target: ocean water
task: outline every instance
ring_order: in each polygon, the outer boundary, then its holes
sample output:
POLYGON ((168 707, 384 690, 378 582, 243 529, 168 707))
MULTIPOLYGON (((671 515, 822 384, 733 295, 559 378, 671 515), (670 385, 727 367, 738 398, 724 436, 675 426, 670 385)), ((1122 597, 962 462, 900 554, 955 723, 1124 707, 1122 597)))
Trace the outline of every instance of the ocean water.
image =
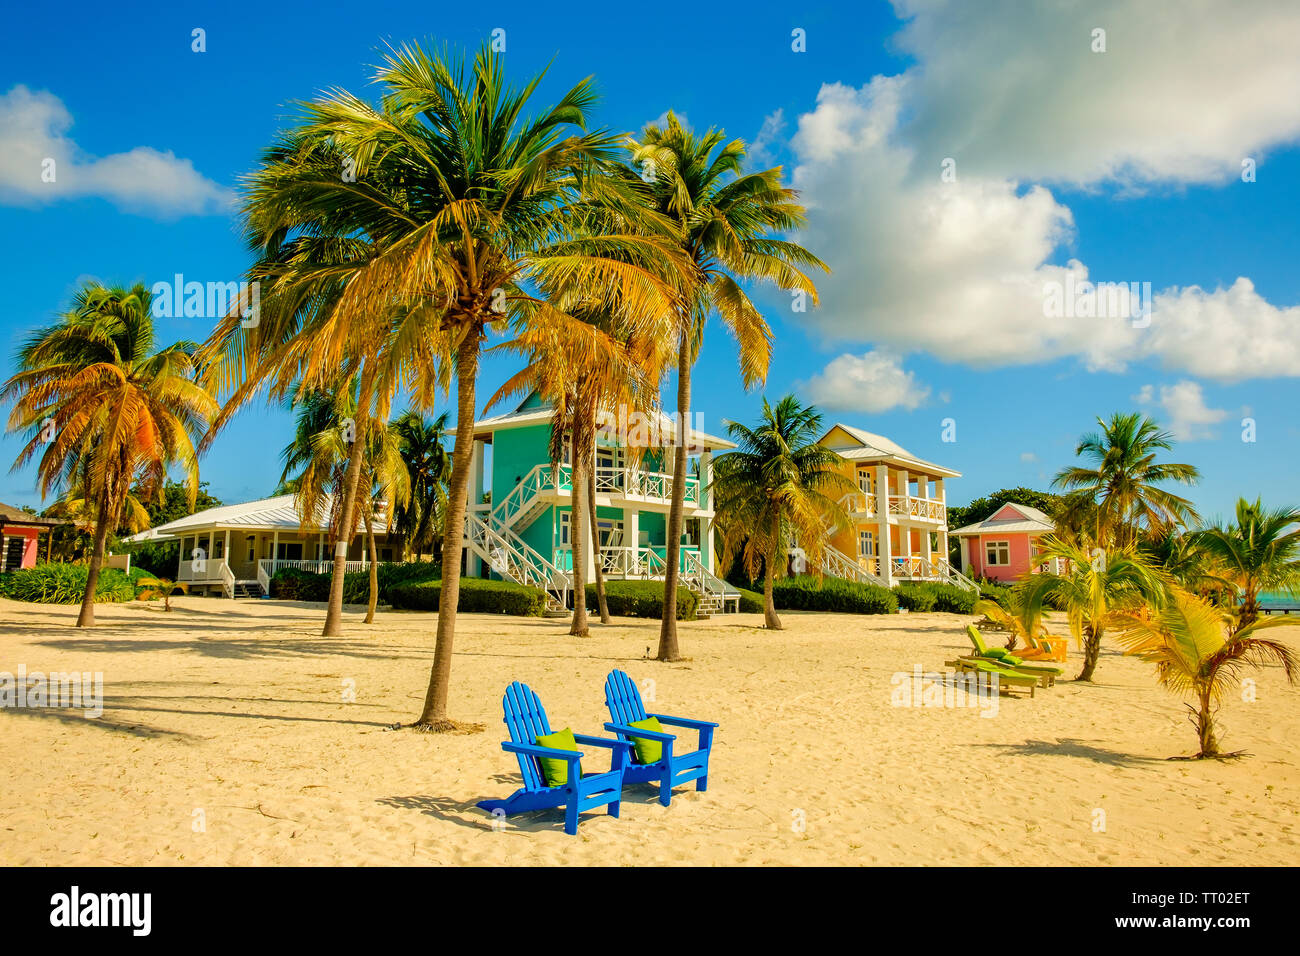
POLYGON ((1260 595, 1261 608, 1267 613, 1282 612, 1295 613, 1300 612, 1300 599, 1283 592, 1265 592, 1260 595))

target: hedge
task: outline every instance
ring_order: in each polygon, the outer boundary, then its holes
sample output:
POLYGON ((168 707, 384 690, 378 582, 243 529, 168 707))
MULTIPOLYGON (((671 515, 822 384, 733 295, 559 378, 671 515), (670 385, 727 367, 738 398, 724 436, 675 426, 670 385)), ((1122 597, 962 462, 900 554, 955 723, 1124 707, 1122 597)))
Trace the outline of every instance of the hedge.
MULTIPOLYGON (((59 604, 79 604, 83 597, 89 572, 88 565, 48 562, 0 575, 0 594, 11 599, 38 603, 59 604)), ((97 583, 95 601, 103 603, 119 603, 133 600, 136 595, 136 587, 130 575, 116 568, 102 568, 97 583)))
MULTIPOLYGON (((664 586, 661 581, 613 580, 605 582, 605 592, 608 609, 612 615, 651 618, 662 618, 664 586)), ((679 585, 677 600, 677 620, 695 620, 698 608, 698 596, 687 588, 679 585)), ((587 585, 587 607, 594 610, 597 606, 595 583, 587 585)))
POLYGON ((764 594, 743 588, 737 587, 737 589, 740 593, 739 610, 744 613, 765 613, 764 594))
MULTIPOLYGON (((328 600, 331 575, 314 573, 292 568, 281 568, 271 578, 271 596, 278 599, 323 602, 328 600)), ((377 565, 379 602, 391 603, 391 590, 396 586, 440 579, 441 565, 434 562, 413 562, 405 563, 385 562, 377 565)), ((349 572, 344 577, 344 604, 367 604, 369 599, 369 570, 349 572)))
POLYGON ((936 611, 949 613, 968 614, 973 613, 974 604, 977 599, 975 592, 962 589, 953 585, 928 582, 900 584, 896 589, 900 606, 914 612, 936 611))
MULTIPOLYGON (((542 616, 546 606, 546 595, 544 591, 511 582, 461 577, 458 610, 464 612, 498 613, 520 616, 542 616)), ((395 609, 438 611, 441 581, 434 580, 420 583, 393 585, 388 598, 395 609)))
POLYGON ((888 588, 827 576, 818 579, 810 574, 778 579, 774 585, 774 602, 778 610, 809 610, 869 614, 896 613, 899 605, 898 595, 888 588))

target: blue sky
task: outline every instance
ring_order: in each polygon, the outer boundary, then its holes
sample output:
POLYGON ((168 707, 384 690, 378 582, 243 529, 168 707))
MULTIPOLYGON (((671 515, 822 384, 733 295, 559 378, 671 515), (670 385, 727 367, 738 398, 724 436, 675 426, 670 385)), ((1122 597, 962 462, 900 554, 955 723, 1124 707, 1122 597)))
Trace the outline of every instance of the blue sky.
MULTIPOLYGON (((424 40, 472 50, 497 27, 506 30, 507 60, 519 82, 551 63, 539 104, 593 74, 602 95, 598 123, 631 131, 673 109, 697 129, 715 125, 752 143, 766 165, 782 164, 811 207, 805 242, 835 268, 822 283, 823 308, 795 314, 783 293, 757 292, 777 336, 767 395, 795 390, 826 408, 826 416, 887 435, 919 455, 964 472, 947 487, 954 504, 1012 484, 1044 487, 1097 416, 1140 407, 1182 436, 1174 457, 1200 467, 1204 480, 1189 494, 1208 518, 1228 513, 1238 494, 1300 505, 1295 486, 1300 303, 1296 210, 1300 209, 1300 82, 1293 52, 1300 30, 1292 5, 1262 2, 1246 23, 1225 2, 1171 35, 1142 3, 952 5, 946 0, 899 0, 899 4, 751 4, 677 28, 639 4, 605 8, 601 16, 558 16, 555 7, 507 2, 468 11, 412 3, 308 4, 66 5, 58 18, 33 6, 11 9, 0 43, 0 243, 8 296, 0 321, 0 371, 7 378, 22 337, 62 309, 83 276, 111 282, 236 279, 248 262, 228 200, 240 177, 294 113, 293 103, 334 85, 365 94, 384 41, 424 40), (1156 298, 1148 327, 1125 318, 1052 320, 1042 314, 1043 283, 1082 277, 1149 284, 1156 298), (52 154, 60 160, 58 189, 39 184, 39 158, 52 154), (1241 441, 1243 417, 1256 420, 1256 442, 1241 441), (191 51, 193 28, 206 30, 206 52, 191 51), (942 441, 944 419, 955 421, 956 442, 942 441), (793 30, 805 31, 806 52, 792 50, 793 30), (1255 163, 1254 182, 1242 181, 1241 159, 1255 163), (1106 49, 1094 50, 1096 26, 1106 29, 1106 49), (955 181, 941 178, 945 159, 954 160, 955 181)), ((289 427, 283 411, 254 408, 242 413, 202 460, 203 477, 225 501, 260 497, 273 489, 289 427)), ((761 392, 744 393, 726 330, 713 325, 696 371, 695 405, 710 432, 755 414, 761 392)), ((0 502, 39 505, 32 469, 0 475, 0 502)), ((160 319, 159 337, 203 339, 208 320, 160 319)), ((478 393, 485 399, 513 367, 490 359, 478 393)), ((7 467, 20 445, 6 436, 0 450, 7 467)))

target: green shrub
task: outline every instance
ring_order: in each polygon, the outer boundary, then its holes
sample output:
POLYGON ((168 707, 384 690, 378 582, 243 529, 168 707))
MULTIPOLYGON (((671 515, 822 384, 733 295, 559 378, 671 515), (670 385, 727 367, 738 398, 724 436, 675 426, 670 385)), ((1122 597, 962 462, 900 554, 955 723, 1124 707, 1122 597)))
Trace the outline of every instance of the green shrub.
MULTIPOLYGON (((314 573, 292 568, 281 568, 271 578, 271 596, 278 599, 323 602, 328 600, 331 575, 314 573)), ((391 603, 391 589, 397 586, 439 580, 441 571, 441 564, 433 562, 415 562, 405 563, 385 562, 377 565, 379 603, 391 603)), ((349 572, 344 577, 343 601, 347 604, 367 604, 369 599, 369 570, 349 572)))
MULTIPOLYGON (((651 618, 662 618, 664 587, 663 582, 630 580, 614 580, 605 582, 606 601, 612 615, 651 618)), ((677 620, 695 620, 698 607, 698 595, 683 586, 679 586, 677 598, 677 620)), ((587 584, 587 607, 594 610, 597 604, 594 584, 587 584)))
MULTIPOLYGON (((461 577, 458 610, 464 612, 499 613, 520 616, 540 616, 546 608, 546 594, 541 590, 511 582, 461 577)), ((438 611, 441 580, 432 580, 418 583, 393 585, 388 598, 394 608, 411 610, 438 611)))
POLYGON ((743 588, 737 587, 737 589, 740 593, 739 610, 744 613, 764 613, 764 598, 763 594, 743 588))
POLYGON ((820 581, 813 575, 799 575, 776 580, 774 587, 774 601, 778 610, 810 610, 869 614, 896 613, 899 605, 898 596, 891 590, 880 586, 825 576, 820 581))
POLYGON ((993 601, 1006 610, 1011 610, 1011 589, 1003 585, 987 582, 979 582, 980 596, 993 601))
POLYGON ((977 596, 974 591, 967 591, 953 585, 934 582, 901 583, 896 589, 900 606, 916 612, 933 611, 949 613, 968 614, 972 613, 977 596))
MULTIPOLYGON (((15 600, 53 604, 76 604, 81 601, 85 591, 89 570, 87 565, 50 562, 0 575, 0 594, 15 600)), ((106 568, 101 570, 96 589, 95 601, 106 603, 119 603, 133 600, 137 591, 131 577, 118 569, 106 568)))

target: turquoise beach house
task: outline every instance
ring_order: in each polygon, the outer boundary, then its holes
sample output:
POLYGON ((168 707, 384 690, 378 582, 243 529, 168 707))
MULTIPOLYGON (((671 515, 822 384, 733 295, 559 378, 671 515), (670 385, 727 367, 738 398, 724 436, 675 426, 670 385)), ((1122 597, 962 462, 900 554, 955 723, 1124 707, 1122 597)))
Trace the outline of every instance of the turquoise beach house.
MULTIPOLYGON (((512 580, 547 590, 557 608, 568 602, 573 563, 571 522, 574 493, 570 460, 553 467, 549 454, 553 407, 534 394, 509 413, 476 422, 466 524, 467 574, 512 580)), ((617 410, 602 415, 594 444, 596 509, 602 571, 610 579, 662 580, 665 570, 666 530, 673 486, 674 422, 667 416, 617 410)), ((686 435, 691 460, 686 481, 684 527, 679 564, 682 583, 698 593, 704 613, 734 609, 740 594, 716 575, 713 526, 715 517, 710 486, 714 451, 735 448, 731 442, 693 428, 686 435)), ((596 559, 592 547, 585 548, 587 580, 593 580, 596 559)))

